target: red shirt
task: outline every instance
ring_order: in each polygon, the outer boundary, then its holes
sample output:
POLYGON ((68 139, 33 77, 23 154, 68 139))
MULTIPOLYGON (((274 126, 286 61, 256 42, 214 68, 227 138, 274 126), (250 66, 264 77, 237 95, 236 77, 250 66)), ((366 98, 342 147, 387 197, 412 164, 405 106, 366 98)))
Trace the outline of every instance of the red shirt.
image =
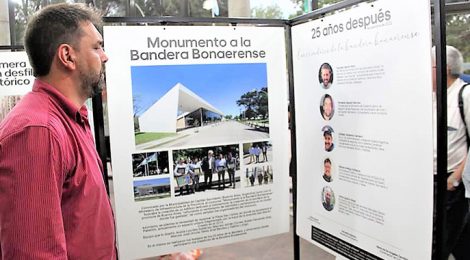
POLYGON ((53 87, 37 79, 32 91, 23 98, 0 124, 0 251, 1 259, 116 259, 114 220, 111 208, 102 177, 102 165, 95 148, 89 125, 85 106, 78 110, 73 104, 53 87))

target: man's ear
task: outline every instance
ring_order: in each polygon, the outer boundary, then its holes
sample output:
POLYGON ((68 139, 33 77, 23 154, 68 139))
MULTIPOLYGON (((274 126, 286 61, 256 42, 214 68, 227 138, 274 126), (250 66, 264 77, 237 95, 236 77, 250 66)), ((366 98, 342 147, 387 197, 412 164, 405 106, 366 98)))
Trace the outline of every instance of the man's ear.
POLYGON ((71 45, 67 44, 60 44, 57 50, 57 57, 60 64, 66 68, 70 70, 75 70, 76 66, 76 55, 75 51, 71 45))

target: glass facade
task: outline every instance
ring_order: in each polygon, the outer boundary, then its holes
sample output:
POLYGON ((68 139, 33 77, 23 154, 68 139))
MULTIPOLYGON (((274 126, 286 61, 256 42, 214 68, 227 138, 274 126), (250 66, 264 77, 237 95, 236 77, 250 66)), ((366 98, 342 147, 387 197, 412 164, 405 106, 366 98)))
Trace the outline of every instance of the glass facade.
POLYGON ((184 128, 187 129, 185 128, 197 127, 207 125, 212 123, 217 122, 222 120, 222 115, 216 113, 203 108, 200 108, 184 116, 184 120, 185 124, 184 128))
POLYGON ((204 124, 208 124, 216 122, 221 120, 222 119, 222 115, 218 114, 208 110, 204 109, 202 109, 203 113, 203 122, 204 124))

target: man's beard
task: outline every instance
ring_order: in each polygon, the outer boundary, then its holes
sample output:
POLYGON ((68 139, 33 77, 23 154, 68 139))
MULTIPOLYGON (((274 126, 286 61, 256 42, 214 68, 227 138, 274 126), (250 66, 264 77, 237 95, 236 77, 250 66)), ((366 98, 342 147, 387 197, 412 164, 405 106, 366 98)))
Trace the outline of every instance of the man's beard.
POLYGON ((98 74, 93 74, 89 73, 87 74, 83 73, 83 69, 80 73, 81 87, 81 89, 83 94, 88 98, 90 98, 96 95, 101 93, 103 88, 104 82, 104 73, 103 66, 101 70, 98 74))

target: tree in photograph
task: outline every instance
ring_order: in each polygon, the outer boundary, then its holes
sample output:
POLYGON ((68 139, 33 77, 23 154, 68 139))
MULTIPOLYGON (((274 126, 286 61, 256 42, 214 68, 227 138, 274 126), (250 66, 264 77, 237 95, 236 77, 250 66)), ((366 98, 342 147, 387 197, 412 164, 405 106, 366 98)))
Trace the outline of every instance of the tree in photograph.
POLYGON ((257 99, 258 97, 257 104, 257 114, 263 118, 264 119, 268 118, 268 90, 266 86, 259 91, 258 92, 257 99))
POLYGON ((242 106, 246 109, 240 114, 243 119, 252 119, 259 118, 266 119, 268 116, 268 97, 267 86, 259 90, 255 90, 249 91, 243 94, 236 102, 238 106, 242 106))

